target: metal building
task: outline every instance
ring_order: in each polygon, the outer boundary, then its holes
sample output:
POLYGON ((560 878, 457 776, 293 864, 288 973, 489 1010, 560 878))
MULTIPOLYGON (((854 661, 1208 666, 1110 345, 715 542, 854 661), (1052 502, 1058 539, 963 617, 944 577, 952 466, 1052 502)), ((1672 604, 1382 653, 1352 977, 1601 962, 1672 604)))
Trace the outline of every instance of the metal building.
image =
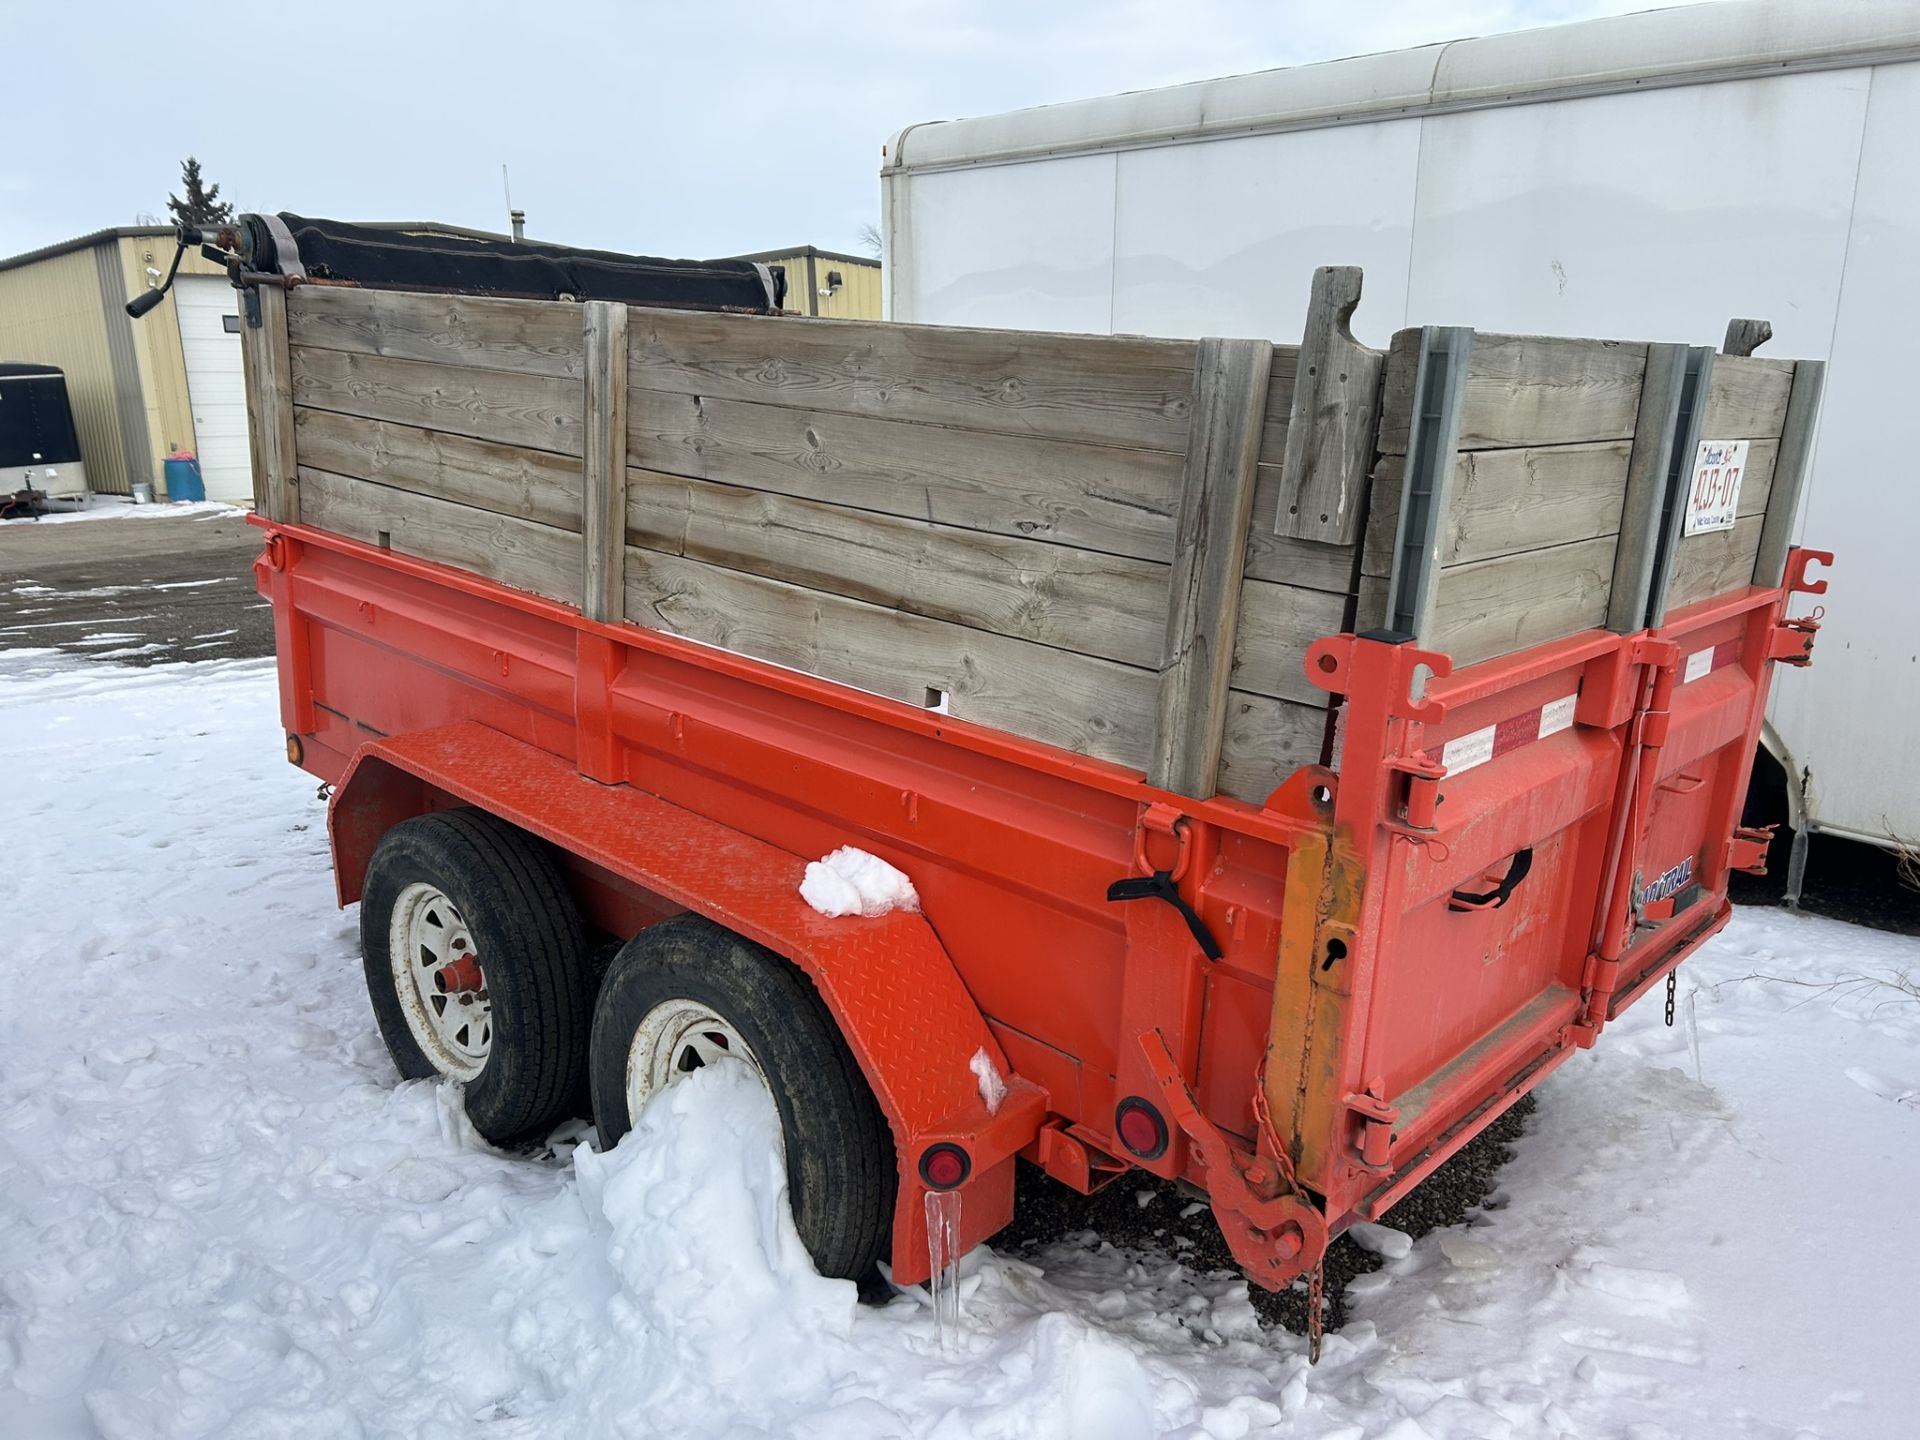
MULTIPOLYGON (((161 284, 174 250, 171 227, 120 227, 97 232, 0 261, 0 362, 40 362, 63 369, 90 488, 97 493, 130 494, 133 483, 147 482, 164 495, 163 458, 179 449, 197 453, 209 499, 250 502, 252 483, 236 297, 223 270, 189 249, 168 299, 136 323, 124 314, 126 301, 161 284)), ((382 222, 376 228, 491 239, 507 237, 437 222, 382 222)))
POLYGON ((788 285, 785 308, 805 315, 834 318, 876 320, 883 318, 882 269, 877 259, 824 250, 809 245, 728 257, 784 266, 788 285))
POLYGON ((63 370, 89 484, 95 492, 129 494, 135 481, 150 483, 162 494, 162 459, 182 447, 199 453, 210 497, 250 498, 251 487, 236 305, 225 275, 195 252, 187 254, 172 296, 137 325, 124 313, 125 302, 160 283, 173 252, 173 232, 161 227, 111 228, 0 261, 0 361, 47 363, 63 370))

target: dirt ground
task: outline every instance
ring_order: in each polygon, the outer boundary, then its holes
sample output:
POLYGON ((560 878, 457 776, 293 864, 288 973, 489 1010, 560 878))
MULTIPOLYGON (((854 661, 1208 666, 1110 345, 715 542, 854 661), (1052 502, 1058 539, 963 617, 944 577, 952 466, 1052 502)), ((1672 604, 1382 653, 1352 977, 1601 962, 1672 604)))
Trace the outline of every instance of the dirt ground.
POLYGON ((270 606, 254 591, 251 563, 261 548, 260 532, 238 515, 200 513, 114 518, 62 523, 23 521, 0 524, 0 650, 53 649, 90 660, 134 665, 272 655, 273 637, 270 606))

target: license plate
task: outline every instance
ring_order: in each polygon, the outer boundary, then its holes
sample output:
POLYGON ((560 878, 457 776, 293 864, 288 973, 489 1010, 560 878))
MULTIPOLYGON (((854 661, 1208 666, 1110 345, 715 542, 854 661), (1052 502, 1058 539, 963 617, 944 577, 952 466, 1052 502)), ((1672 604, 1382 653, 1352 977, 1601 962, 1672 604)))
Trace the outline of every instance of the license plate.
POLYGON ((1692 471, 1688 505, 1683 530, 1685 536, 1731 529, 1735 525, 1741 481, 1747 458, 1748 442, 1744 440, 1728 441, 1703 441, 1699 443, 1692 471))

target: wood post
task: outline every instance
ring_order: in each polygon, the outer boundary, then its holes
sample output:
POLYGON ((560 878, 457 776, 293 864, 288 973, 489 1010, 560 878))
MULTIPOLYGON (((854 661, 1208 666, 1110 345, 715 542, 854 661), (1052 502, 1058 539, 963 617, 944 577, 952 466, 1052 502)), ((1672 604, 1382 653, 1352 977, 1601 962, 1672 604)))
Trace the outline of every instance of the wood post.
POLYGON ((1786 558, 1806 477, 1824 382, 1826 361, 1801 360, 1796 365, 1760 537, 1752 580, 1755 585, 1771 587, 1783 583, 1786 558))
POLYGON ((256 512, 271 522, 301 524, 301 504, 295 447, 294 408, 287 313, 288 293, 277 285, 263 281, 241 295, 243 322, 241 328, 256 512))
POLYGON ((1773 328, 1768 320, 1760 319, 1736 319, 1729 320, 1721 351, 1728 356, 1749 357, 1773 335, 1773 328))
POLYGON ((624 617, 628 336, 629 311, 624 304, 591 300, 582 305, 586 396, 584 410, 584 463, 582 612, 588 619, 614 624, 624 617))
POLYGON ((1348 324, 1361 296, 1362 272, 1358 266, 1329 266, 1316 269, 1294 386, 1281 477, 1281 495, 1274 528, 1281 535, 1343 545, 1356 543, 1375 449, 1375 427, 1385 355, 1355 341, 1348 324))
POLYGON ((1649 344, 1641 398, 1630 457, 1605 628, 1624 635, 1638 631, 1645 623, 1662 526, 1689 347, 1675 343, 1649 344))
POLYGON ((1200 800, 1215 794, 1223 738, 1251 512, 1273 351, 1268 341, 1208 339, 1199 341, 1194 370, 1193 399, 1171 574, 1165 648, 1158 683, 1156 721, 1147 770, 1149 783, 1200 800))

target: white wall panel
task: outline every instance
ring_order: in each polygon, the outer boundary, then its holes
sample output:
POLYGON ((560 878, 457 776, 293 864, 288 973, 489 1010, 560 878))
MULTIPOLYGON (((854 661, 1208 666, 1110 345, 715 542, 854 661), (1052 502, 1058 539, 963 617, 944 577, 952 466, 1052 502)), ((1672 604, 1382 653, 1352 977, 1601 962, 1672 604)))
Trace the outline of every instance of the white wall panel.
POLYGON ((893 318, 927 323, 1099 333, 1112 329, 1114 156, 1104 155, 916 175, 908 218, 912 262, 907 293, 895 293, 893 318))
POLYGON ((1867 90, 1865 69, 1787 76, 1428 117, 1423 139, 1408 310, 1410 323, 1471 325, 1479 329, 1717 343, 1730 316, 1767 317, 1777 327, 1772 353, 1823 358, 1830 343, 1867 90))
POLYGON ((1774 719, 1798 763, 1810 769, 1814 813, 1822 823, 1862 834, 1920 839, 1920 638, 1916 638, 1913 599, 1916 547, 1920 545, 1920 488, 1912 473, 1915 374, 1912 340, 1920 329, 1920 187, 1916 185, 1916 146, 1920 144, 1920 63, 1875 69, 1853 222, 1821 421, 1800 528, 1803 543, 1836 552, 1833 584, 1810 672, 1780 671, 1775 688, 1774 719))
POLYGON ((1382 346, 1403 322, 1420 120, 1284 133, 1125 152, 1118 156, 1114 329, 1121 332, 1184 336, 1261 336, 1298 344, 1313 270, 1323 264, 1357 264, 1366 271, 1363 302, 1354 319, 1358 338, 1382 346))

